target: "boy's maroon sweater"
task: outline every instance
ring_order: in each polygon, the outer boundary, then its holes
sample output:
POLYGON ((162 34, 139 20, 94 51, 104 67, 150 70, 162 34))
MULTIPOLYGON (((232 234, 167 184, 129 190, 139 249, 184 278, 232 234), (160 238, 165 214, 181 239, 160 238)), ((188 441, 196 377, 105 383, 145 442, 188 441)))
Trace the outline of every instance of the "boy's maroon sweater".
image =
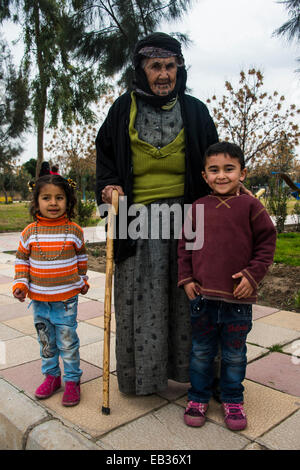
POLYGON ((201 242, 201 230, 202 232, 203 246, 195 250, 187 249, 186 244, 193 242, 185 229, 178 245, 178 287, 193 281, 199 286, 199 293, 208 298, 240 303, 255 303, 257 299, 257 288, 259 283, 265 275, 268 268, 272 263, 276 245, 276 232, 273 222, 264 207, 259 200, 246 194, 238 196, 219 196, 211 195, 201 198, 194 202, 188 215, 186 221, 192 219, 192 227, 197 243, 201 242), (233 296, 233 291, 236 286, 236 280, 232 279, 232 275, 241 272, 249 281, 254 289, 252 296, 244 299, 238 299, 233 296), (196 208, 201 211, 199 204, 204 206, 204 215, 203 220, 198 216, 198 222, 196 216, 196 208))

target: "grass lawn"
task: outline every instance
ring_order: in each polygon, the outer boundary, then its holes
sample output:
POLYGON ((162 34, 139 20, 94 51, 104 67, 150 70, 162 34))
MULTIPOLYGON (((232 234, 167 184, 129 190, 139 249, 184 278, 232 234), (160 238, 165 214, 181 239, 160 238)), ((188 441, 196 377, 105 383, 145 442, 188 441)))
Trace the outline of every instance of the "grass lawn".
POLYGON ((31 222, 31 218, 29 214, 29 208, 28 210, 29 203, 21 202, 20 203, 6 204, 0 204, 0 232, 5 232, 22 231, 25 227, 27 225, 31 222))
POLYGON ((286 265, 295 266, 300 266, 300 232, 290 232, 288 233, 282 233, 277 235, 276 252, 275 251, 274 262, 277 263, 282 263, 286 265))
MULTIPOLYGON (((28 224, 32 222, 31 217, 29 213, 29 202, 19 202, 11 204, 0 204, 0 232, 9 232, 22 231, 28 224)), ((98 211, 95 206, 95 211, 93 215, 89 221, 85 226, 96 226, 100 221, 98 211)), ((104 226, 105 222, 103 219, 102 223, 104 226)))

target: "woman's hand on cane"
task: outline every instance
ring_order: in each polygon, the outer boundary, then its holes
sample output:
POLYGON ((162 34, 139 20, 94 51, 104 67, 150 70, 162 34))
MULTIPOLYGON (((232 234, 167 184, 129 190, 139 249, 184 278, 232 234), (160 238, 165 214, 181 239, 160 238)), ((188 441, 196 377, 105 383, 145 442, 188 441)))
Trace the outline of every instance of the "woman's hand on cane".
POLYGON ((121 186, 115 185, 108 185, 106 186, 105 186, 101 193, 102 197, 102 201, 107 204, 111 204, 112 200, 112 192, 115 188, 118 192, 120 197, 121 196, 124 196, 123 188, 121 186))

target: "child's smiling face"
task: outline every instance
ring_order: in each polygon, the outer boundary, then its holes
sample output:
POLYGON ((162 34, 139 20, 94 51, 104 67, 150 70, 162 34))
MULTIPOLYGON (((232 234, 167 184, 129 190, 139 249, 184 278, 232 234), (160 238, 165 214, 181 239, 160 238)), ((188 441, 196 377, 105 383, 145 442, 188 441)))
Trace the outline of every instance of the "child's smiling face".
POLYGON ((225 195, 229 195, 236 194, 240 182, 244 181, 247 169, 241 169, 241 165, 238 158, 233 158, 227 154, 221 153, 219 154, 210 156, 206 158, 205 167, 205 171, 201 173, 203 177, 212 190, 214 194, 225 195))
POLYGON ((67 202, 66 195, 63 189, 53 184, 45 184, 41 189, 38 198, 39 211, 42 216, 47 218, 54 219, 62 216, 66 212, 67 202))

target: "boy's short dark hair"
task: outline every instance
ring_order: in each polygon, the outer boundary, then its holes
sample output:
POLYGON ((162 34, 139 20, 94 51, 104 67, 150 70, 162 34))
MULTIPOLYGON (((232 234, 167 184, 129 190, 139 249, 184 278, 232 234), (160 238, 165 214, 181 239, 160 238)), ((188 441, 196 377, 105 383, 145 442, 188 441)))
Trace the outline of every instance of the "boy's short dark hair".
POLYGON ((245 168, 245 163, 244 154, 241 148, 236 144, 224 141, 223 142, 219 142, 212 145, 208 147, 205 153, 204 158, 204 165, 205 167, 206 159, 209 157, 214 155, 223 154, 227 154, 231 157, 233 158, 237 158, 239 161, 241 166, 241 170, 245 168))

